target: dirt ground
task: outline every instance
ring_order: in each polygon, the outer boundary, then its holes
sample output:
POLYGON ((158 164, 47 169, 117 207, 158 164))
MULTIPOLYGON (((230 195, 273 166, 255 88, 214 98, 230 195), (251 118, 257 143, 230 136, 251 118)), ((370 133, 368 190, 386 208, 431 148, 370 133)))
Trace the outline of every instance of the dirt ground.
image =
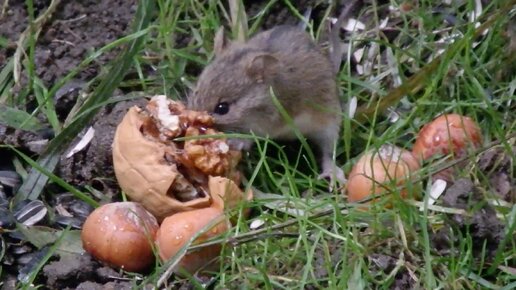
MULTIPOLYGON (((136 0, 86 0, 84 1, 62 1, 52 18, 43 29, 37 43, 35 52, 36 72, 46 86, 50 86, 73 69, 93 51, 111 42, 128 33, 136 7, 136 0)), ((104 108, 91 124, 97 133, 88 148, 70 158, 62 158, 56 174, 75 186, 92 186, 102 192, 111 192, 111 196, 116 196, 118 192, 114 178, 111 157, 111 145, 115 128, 129 107, 142 101, 128 101, 104 108)), ((44 267, 39 282, 52 289, 130 289, 131 284, 121 279, 119 273, 111 269, 100 265, 88 256, 80 256, 52 261, 44 267)), ((446 233, 452 229, 461 231, 468 227, 473 227, 479 239, 486 239, 490 241, 488 251, 495 249, 498 243, 503 237, 503 228, 488 204, 476 208, 477 212, 466 221, 459 216, 449 215, 450 225, 435 234, 432 238, 435 248, 445 256, 456 241, 450 241, 446 233)), ((9 1, 6 12, 0 20, 0 35, 9 41, 7 47, 0 47, 0 69, 13 55, 16 48, 15 43, 26 28, 28 16, 25 7, 25 1, 9 1)), ((58 111, 63 117, 70 110, 77 93, 85 82, 90 80, 99 74, 104 66, 118 54, 119 50, 115 49, 103 55, 81 72, 76 77, 58 96, 61 100, 58 111)), ((44 133, 25 132, 0 125, 0 143, 12 145, 36 156, 41 150, 36 141, 48 138, 44 133)), ((478 164, 491 170, 490 180, 505 199, 514 201, 514 192, 510 190, 513 185, 508 180, 509 165, 498 162, 495 169, 492 160, 498 158, 495 152, 491 152, 478 164)), ((475 191, 474 200, 480 200, 479 194, 470 180, 462 180, 454 187, 449 188, 445 196, 446 205, 467 209, 471 206, 465 195, 475 191)), ((268 28, 278 24, 294 24, 298 20, 283 6, 277 3, 266 17, 263 28, 268 28)), ((396 258, 382 254, 373 254, 368 258, 378 271, 389 272, 396 263, 396 258)), ((18 267, 6 268, 2 273, 4 284, 2 289, 9 289, 17 279, 18 267)), ((244 1, 251 17, 260 10, 265 1, 244 1)), ((409 286, 407 273, 399 273, 397 284, 401 290, 409 286)), ((35 0, 36 13, 43 11, 49 4, 51 0, 35 0)), ((311 14, 316 21, 321 21, 324 6, 318 5, 311 14)), ((321 1, 308 1, 299 1, 297 7, 300 11, 321 1)), ((317 275, 325 276, 323 265, 317 275)))
MULTIPOLYGON (((35 57, 36 61, 36 72, 47 86, 51 85, 74 68, 91 52, 113 41, 127 33, 136 8, 136 1, 106 0, 99 1, 62 1, 59 6, 51 21, 42 31, 37 44, 35 57)), ((0 21, 0 35, 7 38, 11 43, 7 48, 0 48, 0 55, 6 56, 0 62, 0 66, 3 66, 6 59, 12 56, 16 48, 15 44, 21 33, 26 29, 28 17, 24 1, 9 1, 8 11, 0 21)), ((89 80, 99 74, 99 69, 120 52, 115 50, 101 56, 98 61, 79 73, 77 78, 81 80, 89 80)), ((51 1, 38 0, 34 3, 37 13, 43 12, 51 1)))

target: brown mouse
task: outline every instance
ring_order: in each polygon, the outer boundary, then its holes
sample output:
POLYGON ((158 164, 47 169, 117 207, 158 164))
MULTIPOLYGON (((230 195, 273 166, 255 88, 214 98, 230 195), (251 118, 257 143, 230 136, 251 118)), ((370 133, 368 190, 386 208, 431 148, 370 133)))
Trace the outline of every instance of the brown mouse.
MULTIPOLYGON (((322 154, 322 172, 320 177, 345 182, 343 171, 334 164, 332 156, 333 149, 339 135, 341 120, 341 109, 334 70, 328 56, 324 54, 307 33, 297 27, 282 25, 257 34, 245 43, 226 41, 222 33, 218 32, 214 42, 215 58, 204 70, 199 77, 196 87, 188 100, 189 108, 197 110, 206 110, 214 116, 215 122, 222 131, 229 132, 253 133, 259 136, 287 140, 296 138, 294 131, 280 113, 271 96, 271 89, 300 132, 319 146, 322 154)), ((232 140, 231 146, 249 149, 254 142, 250 139, 232 140)))

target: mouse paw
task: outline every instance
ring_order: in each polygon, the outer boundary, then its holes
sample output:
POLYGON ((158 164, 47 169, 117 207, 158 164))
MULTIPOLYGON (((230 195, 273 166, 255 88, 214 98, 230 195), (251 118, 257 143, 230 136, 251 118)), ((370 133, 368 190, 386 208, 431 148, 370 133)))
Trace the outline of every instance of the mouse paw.
POLYGON ((236 150, 241 151, 241 150, 248 151, 250 150, 254 143, 254 140, 250 139, 240 139, 230 138, 232 139, 228 139, 227 143, 232 150, 236 150))
POLYGON ((347 180, 344 173, 342 169, 334 165, 330 167, 324 168, 320 175, 317 177, 320 179, 324 179, 329 180, 329 190, 330 192, 336 190, 337 190, 341 187, 346 184, 347 180))

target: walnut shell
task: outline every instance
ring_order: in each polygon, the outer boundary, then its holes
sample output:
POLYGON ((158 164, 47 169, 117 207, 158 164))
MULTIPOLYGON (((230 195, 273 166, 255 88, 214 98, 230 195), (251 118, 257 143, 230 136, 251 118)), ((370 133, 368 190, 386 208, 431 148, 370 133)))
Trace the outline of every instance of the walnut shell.
POLYGON ((182 103, 170 100, 162 95, 152 97, 144 110, 137 107, 131 108, 117 128, 113 144, 113 159, 115 173, 120 186, 132 200, 140 203, 160 220, 175 213, 211 206, 214 198, 208 180, 213 176, 225 179, 230 178, 235 184, 231 187, 237 190, 238 194, 230 194, 233 199, 242 200, 243 193, 238 187, 240 177, 236 167, 241 157, 241 152, 230 150, 225 138, 211 137, 220 134, 213 126, 213 118, 206 112, 188 110, 182 103))
POLYGON ((177 165, 166 160, 166 154, 173 154, 174 147, 146 138, 142 133, 142 127, 144 123, 144 117, 139 113, 143 110, 137 107, 132 107, 117 128, 113 143, 113 159, 115 174, 120 186, 132 201, 139 202, 159 220, 175 213, 200 208, 208 207, 211 203, 210 197, 206 195, 192 200, 183 202, 176 197, 172 191, 176 187, 181 186, 182 177, 177 169, 177 165))
POLYGON ((224 177, 216 176, 210 176, 208 183, 208 188, 213 201, 211 206, 223 210, 226 208, 233 208, 240 202, 244 200, 249 201, 253 199, 253 192, 250 190, 244 194, 242 190, 230 179, 224 177))

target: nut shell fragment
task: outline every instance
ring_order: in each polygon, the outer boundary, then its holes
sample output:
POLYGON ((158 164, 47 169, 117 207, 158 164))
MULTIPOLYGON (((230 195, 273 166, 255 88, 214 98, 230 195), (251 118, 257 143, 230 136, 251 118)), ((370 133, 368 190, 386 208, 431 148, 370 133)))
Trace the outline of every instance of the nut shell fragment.
POLYGON ((252 200, 253 196, 253 192, 250 190, 245 193, 231 180, 227 178, 216 176, 210 176, 208 183, 208 189, 213 200, 212 208, 213 207, 219 208, 220 210, 229 209, 235 208, 240 202, 244 201, 248 201, 252 200))

